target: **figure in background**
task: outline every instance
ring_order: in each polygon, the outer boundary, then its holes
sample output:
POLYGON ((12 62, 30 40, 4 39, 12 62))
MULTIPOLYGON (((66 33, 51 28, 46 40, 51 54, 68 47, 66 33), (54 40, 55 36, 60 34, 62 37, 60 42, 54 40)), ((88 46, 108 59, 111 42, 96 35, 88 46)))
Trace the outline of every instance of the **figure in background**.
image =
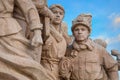
POLYGON ((120 52, 118 50, 112 49, 111 52, 112 55, 115 56, 116 56, 118 64, 118 70, 120 70, 120 52))
MULTIPOLYGON (((37 9, 38 14, 39 12, 39 17, 41 24, 42 22, 41 26, 43 26, 42 32, 42 36, 45 36, 41 38, 43 38, 43 42, 44 40, 44 38, 49 36, 49 26, 48 26, 50 22, 49 17, 50 19, 54 18, 54 14, 49 9, 47 6, 47 1, 45 0, 31 0, 34 4, 37 9)), ((13 14, 14 18, 16 18, 18 22, 21 26, 22 28, 22 32, 25 37, 30 40, 33 36, 33 32, 31 31, 29 25, 30 27, 30 23, 28 23, 21 9, 16 5, 15 4, 14 15, 13 14)), ((42 46, 41 46, 34 48, 33 54, 35 54, 33 56, 34 60, 35 60, 40 63, 41 57, 42 46)))
POLYGON ((95 39, 94 42, 100 45, 105 48, 107 47, 107 44, 105 40, 99 39, 95 39))
POLYGON ((69 34, 68 36, 68 25, 66 24, 67 23, 63 21, 61 24, 62 32, 65 39, 67 43, 67 47, 68 46, 72 43, 72 38, 71 38, 69 34))
POLYGON ((75 38, 74 42, 68 48, 66 52, 66 57, 61 60, 60 65, 60 74, 63 79, 64 80, 109 80, 119 80, 118 77, 118 68, 117 63, 107 51, 101 46, 92 41, 89 37, 91 30, 91 20, 92 16, 89 14, 81 14, 73 21, 72 30, 73 35, 75 38), (104 70, 107 73, 105 74, 104 75, 104 70))
MULTIPOLYGON (((106 49, 107 47, 107 42, 105 40, 101 39, 96 39, 92 41, 94 41, 94 42, 103 47, 106 49)), ((102 69, 103 73, 103 79, 106 80, 106 77, 109 75, 105 75, 108 73, 104 70, 106 69, 102 69)), ((103 66, 103 68, 104 68, 104 67, 103 66)))
MULTIPOLYGON (((112 49, 111 52, 111 54, 117 58, 118 66, 118 70, 120 70, 120 52, 118 50, 112 49)), ((99 39, 95 39, 94 42, 97 43, 105 48, 107 47, 107 42, 106 44, 105 40, 99 39)))
MULTIPOLYGON (((15 6, 14 13, 13 17, 14 15, 14 19, 15 17, 20 24, 23 29, 23 34, 26 38, 30 39, 32 35, 31 35, 29 27, 29 23, 27 23, 27 22, 21 10, 21 9, 18 8, 16 4, 15 6)), ((39 16, 41 20, 41 17, 48 17, 52 19, 53 17, 54 19, 54 16, 52 12, 51 12, 47 6, 47 1, 45 0, 32 0, 32 1, 37 9, 38 12, 40 16, 39 16)), ((43 21, 43 20, 42 19, 42 21, 43 21)), ((41 21, 40 20, 40 22, 41 22, 41 21)))
POLYGON ((33 59, 32 54, 33 56, 33 47, 37 47, 43 44, 41 35, 42 25, 40 22, 39 17, 39 16, 35 7, 31 1, 32 0, 0 0, 0 37, 0 80, 55 80, 55 79, 49 71, 45 70, 39 63, 34 60, 33 59), (19 8, 20 8, 26 20, 29 25, 30 29, 33 33, 33 38, 32 36, 31 42, 26 39, 21 33, 21 27, 14 17, 13 18, 14 5, 15 5, 19 8))
POLYGON ((50 9, 53 13, 55 16, 55 17, 52 21, 51 19, 51 23, 49 27, 50 27, 50 35, 45 42, 43 46, 42 54, 41 63, 44 67, 45 68, 55 75, 57 79, 58 80, 60 79, 59 76, 58 66, 60 61, 62 57, 64 57, 67 45, 67 38, 70 38, 65 36, 67 36, 67 34, 64 30, 63 32, 64 28, 62 26, 62 24, 63 26, 62 21, 64 17, 65 12, 64 9, 61 5, 55 4, 51 6, 50 9))

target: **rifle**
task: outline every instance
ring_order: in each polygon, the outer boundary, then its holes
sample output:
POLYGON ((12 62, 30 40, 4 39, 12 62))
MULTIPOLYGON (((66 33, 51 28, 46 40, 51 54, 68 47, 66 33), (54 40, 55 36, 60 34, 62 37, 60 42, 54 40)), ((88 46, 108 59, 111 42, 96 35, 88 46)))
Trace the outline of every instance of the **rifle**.
MULTIPOLYGON (((41 21, 41 22, 43 25, 42 36, 44 44, 46 40, 49 36, 50 34, 50 18, 42 15, 40 14, 41 19, 40 17, 41 21)), ((44 6, 45 4, 47 8, 48 7, 47 4, 47 0, 44 0, 44 6)))
POLYGON ((46 40, 49 36, 50 34, 50 18, 46 17, 44 17, 44 18, 43 22, 44 20, 43 25, 43 29, 42 34, 44 44, 46 40))

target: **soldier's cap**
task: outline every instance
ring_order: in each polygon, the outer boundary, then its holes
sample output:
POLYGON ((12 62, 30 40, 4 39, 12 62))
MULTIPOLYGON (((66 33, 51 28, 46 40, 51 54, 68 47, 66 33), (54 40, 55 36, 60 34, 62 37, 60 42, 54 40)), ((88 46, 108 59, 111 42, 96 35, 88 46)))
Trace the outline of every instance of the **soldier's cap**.
POLYGON ((72 28, 71 29, 73 33, 74 28, 78 25, 83 25, 87 27, 90 33, 91 31, 91 23, 92 15, 90 14, 80 14, 77 18, 72 21, 72 28))
POLYGON ((56 8, 57 8, 61 9, 65 14, 65 11, 63 7, 59 4, 54 4, 50 6, 49 9, 52 10, 56 8))

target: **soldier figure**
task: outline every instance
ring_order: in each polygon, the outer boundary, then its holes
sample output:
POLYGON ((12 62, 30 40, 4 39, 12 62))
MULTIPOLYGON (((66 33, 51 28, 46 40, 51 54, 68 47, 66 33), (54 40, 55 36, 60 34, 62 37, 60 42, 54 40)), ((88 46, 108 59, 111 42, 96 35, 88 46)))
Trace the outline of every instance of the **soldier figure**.
POLYGON ((66 52, 66 57, 61 60, 60 65, 60 74, 63 79, 64 80, 109 80, 119 80, 118 77, 118 68, 117 63, 105 49, 101 46, 93 42, 89 37, 91 30, 91 20, 92 16, 89 14, 80 14, 73 22, 72 29, 73 35, 75 38, 74 42, 68 48, 66 52))
POLYGON ((65 27, 61 26, 63 25, 62 22, 65 12, 63 7, 61 5, 55 4, 51 6, 50 9, 53 13, 55 16, 55 17, 52 21, 51 19, 51 24, 49 25, 50 29, 50 35, 45 42, 43 46, 41 63, 45 68, 55 75, 58 80, 60 79, 59 76, 58 66, 60 61, 62 57, 64 57, 67 45, 67 39, 69 38, 64 30, 65 27))

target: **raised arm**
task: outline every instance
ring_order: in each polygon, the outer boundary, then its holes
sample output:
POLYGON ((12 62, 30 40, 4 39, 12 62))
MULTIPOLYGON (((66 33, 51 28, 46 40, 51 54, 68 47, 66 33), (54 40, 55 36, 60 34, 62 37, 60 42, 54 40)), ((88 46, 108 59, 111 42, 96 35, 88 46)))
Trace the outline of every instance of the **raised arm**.
POLYGON ((25 18, 26 18, 26 20, 30 27, 30 30, 34 32, 34 33, 33 37, 31 41, 31 45, 36 47, 42 44, 43 42, 42 41, 41 34, 42 26, 43 26, 40 22, 39 16, 36 8, 32 2, 31 0, 15 0, 15 4, 20 8, 23 13, 25 18))

